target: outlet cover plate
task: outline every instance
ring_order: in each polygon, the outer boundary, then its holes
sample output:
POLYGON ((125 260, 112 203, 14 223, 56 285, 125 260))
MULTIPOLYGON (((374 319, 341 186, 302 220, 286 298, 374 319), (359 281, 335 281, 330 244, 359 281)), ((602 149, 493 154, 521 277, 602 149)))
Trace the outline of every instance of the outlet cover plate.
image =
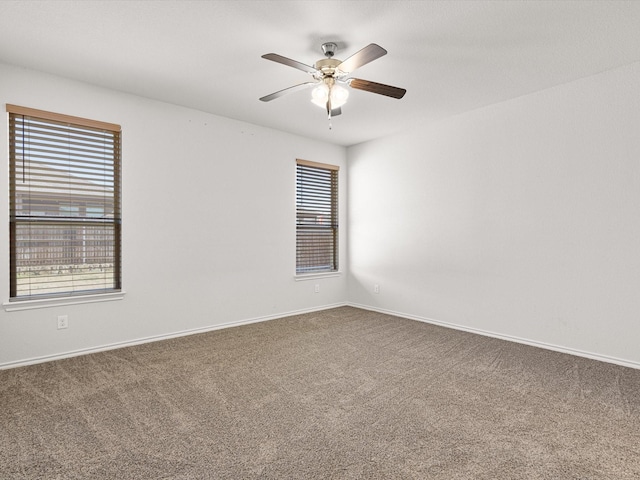
POLYGON ((57 317, 57 328, 60 329, 64 329, 68 328, 68 316, 66 315, 61 315, 57 317))

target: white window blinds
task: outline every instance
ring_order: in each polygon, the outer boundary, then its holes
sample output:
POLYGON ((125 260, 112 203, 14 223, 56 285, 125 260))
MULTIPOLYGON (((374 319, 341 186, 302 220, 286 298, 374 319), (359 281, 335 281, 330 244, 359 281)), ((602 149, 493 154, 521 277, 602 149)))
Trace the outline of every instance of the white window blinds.
POLYGON ((340 167, 302 160, 297 160, 296 209, 296 274, 302 274, 337 271, 338 267, 338 173, 340 167))
POLYGON ((10 159, 10 295, 11 300, 56 296, 120 291, 121 283, 120 126, 10 105, 6 105, 9 113, 10 159))

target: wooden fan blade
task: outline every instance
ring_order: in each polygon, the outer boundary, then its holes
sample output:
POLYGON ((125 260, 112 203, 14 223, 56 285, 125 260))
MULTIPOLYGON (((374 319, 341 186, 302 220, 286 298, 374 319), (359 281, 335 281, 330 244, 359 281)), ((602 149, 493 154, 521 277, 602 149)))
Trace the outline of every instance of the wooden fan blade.
POLYGON ((349 73, 362 66, 372 61, 385 55, 387 51, 378 45, 372 43, 357 52, 346 60, 339 64, 336 68, 343 72, 349 73))
POLYGON ((330 119, 336 116, 341 115, 342 112, 340 107, 333 108, 329 99, 327 101, 326 107, 329 120, 330 119))
POLYGON ((406 89, 387 85, 361 79, 353 78, 348 81, 349 85, 353 88, 387 96, 398 99, 402 98, 406 94, 406 89))
POLYGON ((270 101, 285 95, 291 93, 305 89, 317 84, 315 82, 307 82, 290 87, 284 89, 273 93, 269 95, 262 97, 259 100, 266 102, 270 101))
POLYGON ((269 60, 292 67, 303 71, 312 74, 314 74, 318 71, 313 67, 302 63, 274 53, 269 53, 261 56, 263 58, 269 60))

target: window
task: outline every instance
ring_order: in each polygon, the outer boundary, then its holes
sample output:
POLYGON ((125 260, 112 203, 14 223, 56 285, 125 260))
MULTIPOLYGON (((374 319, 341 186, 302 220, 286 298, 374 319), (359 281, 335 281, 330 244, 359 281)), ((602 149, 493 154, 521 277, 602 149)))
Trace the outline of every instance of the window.
POLYGON ((94 293, 118 292, 121 288, 120 126, 11 105, 6 105, 9 114, 10 174, 10 300, 20 300, 94 293))
POLYGON ((335 166, 301 160, 297 160, 296 205, 296 274, 303 274, 326 272, 338 271, 338 173, 339 167, 335 166))

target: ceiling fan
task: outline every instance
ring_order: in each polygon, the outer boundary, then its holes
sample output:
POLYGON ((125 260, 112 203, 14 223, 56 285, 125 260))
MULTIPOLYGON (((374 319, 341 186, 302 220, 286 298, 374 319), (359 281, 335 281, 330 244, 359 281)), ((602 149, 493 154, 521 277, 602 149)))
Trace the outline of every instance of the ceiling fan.
POLYGON ((312 66, 272 53, 262 55, 263 58, 301 70, 313 76, 313 81, 302 83, 276 92, 259 99, 265 103, 287 94, 313 87, 312 96, 312 102, 326 109, 329 120, 334 116, 341 115, 341 106, 346 103, 349 93, 345 86, 398 99, 402 98, 407 93, 405 89, 356 78, 348 78, 354 70, 383 56, 388 52, 377 44, 370 44, 343 61, 333 58, 337 48, 337 43, 330 42, 322 44, 322 50, 326 58, 319 60, 312 66))

